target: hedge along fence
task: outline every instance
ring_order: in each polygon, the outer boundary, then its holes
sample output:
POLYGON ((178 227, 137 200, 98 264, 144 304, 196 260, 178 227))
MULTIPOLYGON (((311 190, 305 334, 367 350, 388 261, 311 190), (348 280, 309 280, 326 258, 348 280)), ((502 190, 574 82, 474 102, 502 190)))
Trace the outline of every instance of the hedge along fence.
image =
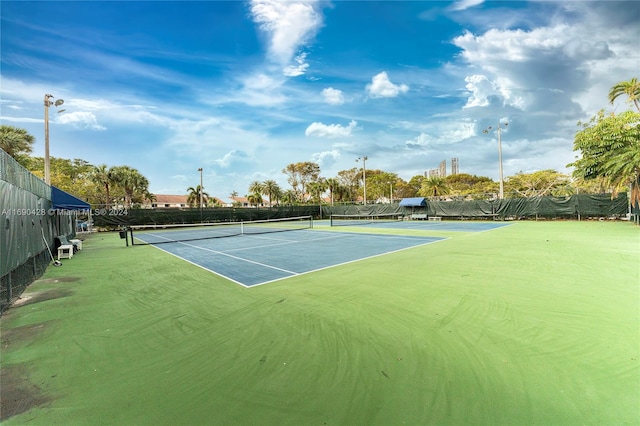
POLYGON ((422 214, 453 219, 516 219, 549 218, 581 219, 591 217, 598 217, 625 216, 629 211, 629 204, 626 192, 613 199, 607 194, 602 195, 580 194, 567 197, 553 197, 549 196, 525 198, 511 198, 499 200, 480 200, 456 201, 426 200, 426 205, 422 207, 401 207, 397 204, 393 204, 362 206, 343 206, 327 208, 327 214, 381 214, 385 213, 422 214))
POLYGON ((155 209, 101 210, 98 215, 95 210, 92 218, 94 226, 110 229, 124 228, 131 225, 162 224, 176 224, 249 221, 311 215, 316 219, 327 219, 333 214, 371 215, 390 214, 401 214, 407 216, 413 214, 422 214, 452 219, 525 219, 551 218, 580 219, 591 217, 625 216, 629 212, 628 195, 624 193, 613 199, 608 195, 597 195, 581 194, 568 197, 554 197, 512 198, 500 200, 440 201, 427 199, 425 207, 401 207, 398 203, 341 206, 317 205, 282 206, 267 208, 233 208, 229 207, 207 208, 171 209, 167 208, 155 209))
POLYGON ((158 225, 171 224, 205 223, 222 222, 231 222, 248 221, 303 216, 312 216, 317 219, 320 215, 320 207, 316 205, 304 205, 300 206, 286 206, 267 208, 239 208, 227 207, 205 208, 190 208, 186 209, 168 208, 146 209, 137 208, 125 210, 112 209, 108 210, 98 209, 93 211, 92 218, 94 227, 100 227, 110 229, 121 228, 133 225, 145 225, 154 224, 158 225))

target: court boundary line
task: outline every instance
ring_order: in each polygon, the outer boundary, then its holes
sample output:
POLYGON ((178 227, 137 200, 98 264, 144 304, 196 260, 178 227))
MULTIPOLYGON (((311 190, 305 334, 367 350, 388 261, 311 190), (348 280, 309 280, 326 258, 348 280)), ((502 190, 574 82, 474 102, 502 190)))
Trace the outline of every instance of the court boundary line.
MULTIPOLYGON (((445 238, 439 237, 424 237, 427 238, 438 238, 434 241, 429 241, 422 244, 390 251, 369 256, 344 262, 307 271, 299 273, 293 276, 285 277, 259 283, 247 286, 249 288, 256 287, 299 276, 306 275, 311 273, 345 265, 362 261, 378 257, 403 251, 408 250, 443 241, 450 239, 449 237, 445 238)), ((376 235, 374 234, 368 234, 371 235, 376 235)))
MULTIPOLYGON (((305 240, 292 240, 291 244, 298 244, 310 241, 315 241, 329 239, 349 238, 354 236, 363 235, 404 238, 409 239, 428 239, 426 238, 437 239, 434 241, 429 241, 416 245, 373 255, 318 268, 303 272, 294 272, 273 266, 231 255, 211 249, 195 246, 186 242, 176 242, 189 247, 200 249, 250 263, 252 263, 272 269, 291 274, 287 276, 250 285, 245 284, 216 271, 194 262, 179 255, 166 250, 156 244, 147 244, 175 257, 220 277, 228 280, 245 288, 250 288, 264 285, 319 271, 381 256, 415 248, 434 243, 451 239, 448 237, 429 237, 398 235, 377 234, 371 233, 358 233, 340 232, 341 236, 328 236, 324 238, 305 240)), ((235 250, 252 249, 256 247, 254 246, 235 250)), ((338 234, 338 232, 332 232, 331 233, 338 234)), ((281 244, 272 244, 276 246, 281 244)))

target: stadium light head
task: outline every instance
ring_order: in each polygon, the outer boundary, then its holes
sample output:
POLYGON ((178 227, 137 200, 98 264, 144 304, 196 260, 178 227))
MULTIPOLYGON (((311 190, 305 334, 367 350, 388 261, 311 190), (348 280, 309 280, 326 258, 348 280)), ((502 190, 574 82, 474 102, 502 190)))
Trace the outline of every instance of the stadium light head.
POLYGON ((59 99, 55 101, 54 105, 57 107, 63 104, 64 104, 64 100, 63 99, 59 99))

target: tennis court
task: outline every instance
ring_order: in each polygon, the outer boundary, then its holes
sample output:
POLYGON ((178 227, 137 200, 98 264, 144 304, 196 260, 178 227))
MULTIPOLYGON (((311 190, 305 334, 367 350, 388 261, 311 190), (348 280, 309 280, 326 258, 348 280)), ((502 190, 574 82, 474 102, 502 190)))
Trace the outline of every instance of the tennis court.
MULTIPOLYGON (((160 240, 165 242, 155 247, 195 265, 247 287, 259 285, 339 265, 432 243, 444 239, 437 237, 425 237, 318 231, 309 229, 301 229, 294 232, 280 232, 253 234, 240 234, 233 238, 200 238, 193 236, 187 241, 170 241, 171 232, 151 233, 137 236, 136 239, 150 243, 160 240)), ((180 237, 189 239, 187 232, 181 232, 180 237)), ((202 231, 195 231, 195 235, 201 235, 202 231)))

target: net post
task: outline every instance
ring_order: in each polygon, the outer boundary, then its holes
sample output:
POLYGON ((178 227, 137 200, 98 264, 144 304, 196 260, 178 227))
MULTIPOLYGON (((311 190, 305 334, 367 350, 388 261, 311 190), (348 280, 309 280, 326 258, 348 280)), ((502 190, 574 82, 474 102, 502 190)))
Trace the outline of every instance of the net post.
POLYGON ((240 223, 240 235, 244 235, 244 223, 242 220, 240 223))

